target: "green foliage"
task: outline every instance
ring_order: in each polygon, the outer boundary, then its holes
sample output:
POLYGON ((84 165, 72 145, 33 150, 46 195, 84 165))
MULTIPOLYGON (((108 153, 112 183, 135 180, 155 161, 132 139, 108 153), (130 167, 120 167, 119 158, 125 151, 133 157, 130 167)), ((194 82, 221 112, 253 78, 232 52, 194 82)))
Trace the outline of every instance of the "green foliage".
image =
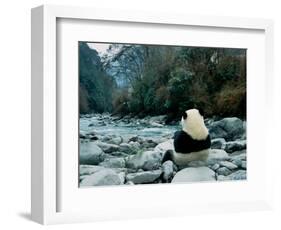
POLYGON ((150 115, 167 114, 173 118, 179 117, 182 111, 194 107, 203 107, 207 116, 233 116, 246 117, 246 51, 241 49, 190 47, 160 46, 146 45, 136 45, 116 46, 116 48, 121 47, 113 59, 114 63, 107 62, 106 66, 111 69, 112 76, 116 75, 125 77, 130 84, 118 88, 113 80, 107 75, 103 69, 101 61, 96 52, 90 49, 84 42, 79 45, 80 51, 80 92, 80 111, 85 112, 94 110, 98 112, 109 111, 122 114, 132 114, 141 116, 150 115))
POLYGON ((203 107, 207 116, 222 115, 245 117, 246 113, 245 100, 246 102, 246 73, 245 69, 246 63, 245 54, 245 50, 237 50, 216 48, 178 47, 145 46, 146 52, 142 78, 134 81, 132 85, 133 92, 128 98, 129 112, 137 114, 148 114, 152 115, 165 113, 170 115, 175 118, 179 116, 181 112, 189 108, 196 107, 203 107))
POLYGON ((113 97, 113 101, 114 113, 121 114, 127 114, 129 113, 128 102, 129 101, 128 90, 129 89, 125 88, 123 89, 116 89, 114 92, 113 97))
POLYGON ((79 97, 80 101, 79 105, 80 109, 80 113, 101 112, 112 111, 112 93, 115 86, 115 82, 111 77, 107 75, 103 69, 102 64, 100 58, 95 50, 89 48, 85 42, 79 42, 79 70, 80 92, 79 97))

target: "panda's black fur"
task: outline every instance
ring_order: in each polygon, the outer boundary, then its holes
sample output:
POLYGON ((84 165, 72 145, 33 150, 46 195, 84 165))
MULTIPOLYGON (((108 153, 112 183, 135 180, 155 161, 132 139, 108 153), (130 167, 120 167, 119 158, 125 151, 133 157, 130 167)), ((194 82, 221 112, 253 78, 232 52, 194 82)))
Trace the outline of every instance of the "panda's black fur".
MULTIPOLYGON (((190 157, 192 153, 193 155, 200 152, 201 151, 207 150, 209 149, 211 145, 211 141, 209 133, 204 139, 197 140, 195 139, 185 131, 181 130, 182 131, 176 131, 173 138, 174 140, 173 142, 175 151, 169 150, 164 154, 162 162, 164 162, 168 160, 172 160, 175 164, 174 158, 178 155, 181 155, 181 157, 186 158, 190 157)), ((182 116, 182 120, 186 121, 187 117, 187 113, 185 111, 182 116)), ((198 110, 199 113, 202 117, 202 114, 201 110, 198 110)), ((203 121, 203 124, 205 127, 204 123, 203 121)))
POLYGON ((206 149, 210 148, 211 144, 211 142, 210 135, 207 136, 206 139, 200 140, 194 140, 190 135, 185 132, 181 130, 182 131, 179 131, 175 132, 173 139, 174 139, 174 145, 175 151, 181 153, 185 153, 187 154, 191 152, 197 152, 206 149))

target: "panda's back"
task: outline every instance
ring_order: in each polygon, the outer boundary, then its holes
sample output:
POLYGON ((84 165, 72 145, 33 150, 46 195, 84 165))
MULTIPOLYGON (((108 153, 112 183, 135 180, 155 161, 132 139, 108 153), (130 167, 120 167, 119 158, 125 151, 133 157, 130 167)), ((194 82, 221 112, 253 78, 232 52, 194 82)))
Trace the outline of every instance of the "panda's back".
POLYGON ((181 130, 182 131, 179 131, 175 132, 174 137, 174 144, 175 152, 180 153, 186 153, 186 154, 194 152, 198 152, 210 148, 211 144, 210 136, 208 134, 207 137, 205 139, 199 140, 195 140, 189 135, 185 132, 181 130))

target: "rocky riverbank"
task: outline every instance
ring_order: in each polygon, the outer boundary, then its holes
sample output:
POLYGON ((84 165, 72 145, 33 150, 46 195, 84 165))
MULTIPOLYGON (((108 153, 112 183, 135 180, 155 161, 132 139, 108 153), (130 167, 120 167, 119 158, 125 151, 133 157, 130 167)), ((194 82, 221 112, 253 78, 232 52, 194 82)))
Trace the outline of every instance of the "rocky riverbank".
POLYGON ((162 158, 165 152, 169 150, 173 150, 173 133, 180 128, 178 124, 171 126, 165 125, 166 116, 147 117, 142 119, 127 117, 120 118, 111 116, 109 114, 85 115, 80 118, 80 186, 118 185, 125 184, 129 185, 138 184, 169 183, 208 181, 241 180, 246 179, 247 160, 246 151, 246 122, 234 117, 221 119, 216 121, 210 119, 206 120, 206 124, 209 129, 212 140, 212 147, 207 161, 194 161, 189 163, 186 167, 182 168, 177 167, 172 161, 167 161, 161 164, 162 158))

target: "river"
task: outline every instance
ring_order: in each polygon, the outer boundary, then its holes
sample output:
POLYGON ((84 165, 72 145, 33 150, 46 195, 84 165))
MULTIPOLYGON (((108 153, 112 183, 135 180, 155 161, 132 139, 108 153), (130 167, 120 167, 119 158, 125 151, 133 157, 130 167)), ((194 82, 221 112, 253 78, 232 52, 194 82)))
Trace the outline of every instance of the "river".
POLYGON ((159 138, 168 136, 172 136, 174 132, 181 127, 178 125, 165 125, 155 122, 150 122, 150 118, 138 119, 117 119, 108 115, 96 114, 91 116, 89 115, 80 117, 80 133, 86 134, 94 131, 97 136, 108 136, 106 135, 115 136, 129 136, 136 135, 141 137, 150 138, 159 138))

